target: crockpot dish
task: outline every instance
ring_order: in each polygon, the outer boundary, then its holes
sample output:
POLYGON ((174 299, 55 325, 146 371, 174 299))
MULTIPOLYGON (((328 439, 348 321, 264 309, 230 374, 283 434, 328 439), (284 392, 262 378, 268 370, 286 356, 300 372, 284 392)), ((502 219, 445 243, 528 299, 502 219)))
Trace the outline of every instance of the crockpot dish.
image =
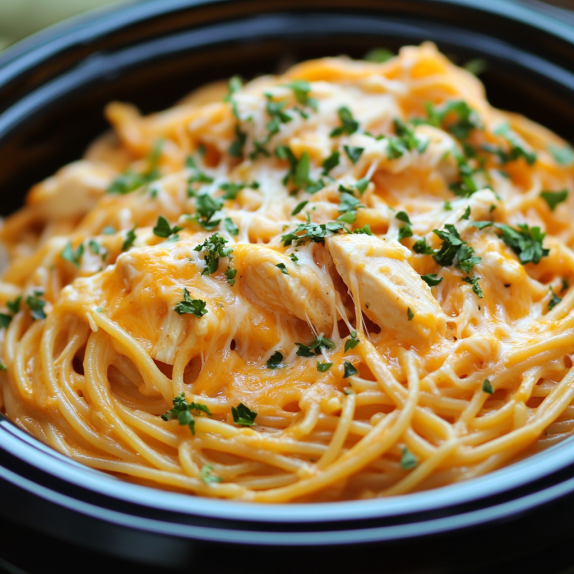
POLYGON ((573 152, 562 139, 523 117, 490 107, 480 81, 426 43, 377 62, 330 58, 301 63, 279 76, 263 76, 243 85, 240 78, 202 88, 171 109, 144 117, 131 104, 111 103, 105 112, 114 129, 92 145, 83 158, 30 189, 25 207, 5 220, 0 233, 7 261, 0 286, 0 380, 3 412, 23 429, 74 460, 138 483, 200 495, 260 502, 325 501, 389 496, 442 486, 481 475, 564 439, 574 428, 574 305, 573 152))

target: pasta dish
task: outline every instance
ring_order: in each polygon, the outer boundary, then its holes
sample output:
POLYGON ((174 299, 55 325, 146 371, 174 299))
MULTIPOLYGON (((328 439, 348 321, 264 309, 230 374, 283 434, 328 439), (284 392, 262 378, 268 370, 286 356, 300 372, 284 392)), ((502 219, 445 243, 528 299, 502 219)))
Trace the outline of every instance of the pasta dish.
POLYGON ((379 53, 376 61, 329 58, 299 63, 281 75, 259 77, 245 84, 237 77, 199 89, 169 110, 143 117, 134 106, 114 102, 105 111, 113 130, 93 143, 83 157, 30 189, 23 208, 5 220, 0 231, 5 267, 0 284, 0 383, 2 412, 22 428, 71 459, 136 483, 205 496, 268 503, 333 501, 398 495, 451 484, 490 472, 570 436, 574 427, 574 298, 573 153, 562 139, 522 116, 490 107, 480 80, 439 53, 433 44, 402 48, 397 57, 379 53))

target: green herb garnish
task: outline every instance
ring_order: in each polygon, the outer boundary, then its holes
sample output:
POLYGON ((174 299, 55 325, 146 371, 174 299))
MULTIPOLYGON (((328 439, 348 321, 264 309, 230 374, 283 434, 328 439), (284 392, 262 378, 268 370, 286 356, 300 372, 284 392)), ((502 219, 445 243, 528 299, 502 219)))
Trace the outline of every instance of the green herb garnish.
POLYGON ((358 372, 356 368, 348 361, 344 361, 344 374, 343 378, 347 378, 351 376, 356 375, 358 372))
POLYGON ((255 420, 257 416, 256 412, 252 411, 246 406, 242 402, 236 407, 231 407, 233 419, 234 424, 242 426, 252 426, 255 424, 255 420))
POLYGON ((200 318, 209 312, 206 308, 206 304, 203 300, 199 299, 192 299, 187 289, 185 287, 183 290, 183 295, 184 299, 177 304, 174 309, 176 313, 180 315, 187 314, 192 314, 199 318, 200 318))
POLYGON ((274 369, 279 368, 282 366, 282 362, 284 358, 282 354, 278 351, 276 351, 268 360, 266 364, 268 369, 274 369))
POLYGON ((567 199, 568 195, 568 189, 562 189, 564 190, 554 192, 552 191, 542 191, 539 196, 546 202, 551 211, 554 211, 557 205, 563 202, 567 199))

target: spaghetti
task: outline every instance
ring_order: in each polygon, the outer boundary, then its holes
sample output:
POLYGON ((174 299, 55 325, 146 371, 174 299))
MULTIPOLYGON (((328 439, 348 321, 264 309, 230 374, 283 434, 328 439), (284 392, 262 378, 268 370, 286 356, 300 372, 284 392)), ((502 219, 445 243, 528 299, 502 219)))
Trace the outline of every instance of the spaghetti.
POLYGON ((202 88, 171 109, 144 118, 131 106, 112 102, 106 112, 115 132, 96 141, 82 158, 31 189, 25 207, 5 220, 0 235, 9 261, 0 284, 1 403, 7 416, 37 438, 75 460, 135 482, 207 496, 262 502, 325 501, 397 495, 473 478, 569 437, 574 427, 574 252, 572 151, 560 138, 525 118, 490 107, 477 78, 446 60, 432 44, 403 48, 398 56, 381 63, 335 58, 303 62, 280 76, 263 76, 243 86, 239 79, 202 88))

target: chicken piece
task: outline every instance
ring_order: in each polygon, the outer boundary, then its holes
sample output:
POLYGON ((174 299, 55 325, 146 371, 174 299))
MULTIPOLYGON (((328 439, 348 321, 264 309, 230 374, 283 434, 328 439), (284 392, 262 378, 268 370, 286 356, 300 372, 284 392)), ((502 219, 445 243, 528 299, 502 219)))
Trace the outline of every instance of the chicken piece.
POLYGON ((352 293, 359 302, 364 313, 384 330, 404 343, 419 344, 429 340, 435 333, 444 334, 446 327, 446 317, 427 284, 423 282, 407 261, 410 252, 398 243, 383 241, 370 235, 336 235, 326 241, 337 270, 352 293))
POLYGON ((270 248, 257 245, 239 245, 234 248, 234 264, 238 270, 237 276, 242 292, 257 304, 263 305, 273 311, 297 317, 312 324, 319 332, 330 333, 334 326, 336 314, 335 307, 335 293, 330 276, 315 265, 310 258, 307 262, 302 255, 299 259, 298 265, 286 256, 270 248), (277 265, 285 265, 286 274, 277 265))
POLYGON ((38 212, 42 218, 48 220, 82 216, 89 212, 95 205, 100 196, 104 194, 110 183, 117 173, 113 168, 102 163, 97 163, 84 160, 72 163, 61 169, 53 176, 34 186, 31 190, 27 200, 28 205, 38 212))

